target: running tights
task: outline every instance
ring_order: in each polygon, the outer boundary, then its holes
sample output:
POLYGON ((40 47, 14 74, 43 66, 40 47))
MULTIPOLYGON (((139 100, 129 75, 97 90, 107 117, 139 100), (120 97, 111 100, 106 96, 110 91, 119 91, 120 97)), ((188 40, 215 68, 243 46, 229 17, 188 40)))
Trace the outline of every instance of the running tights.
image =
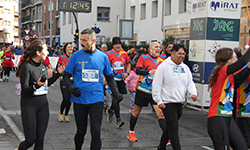
POLYGON ((63 113, 64 112, 64 115, 68 116, 69 111, 70 109, 71 103, 70 101, 71 97, 71 93, 67 90, 66 85, 62 82, 64 81, 60 81, 60 87, 63 98, 62 103, 61 101, 60 112, 62 115, 63 113), (65 113, 64 111, 65 110, 65 113))
POLYGON ((101 148, 101 132, 100 134, 102 120, 103 114, 103 103, 101 102, 98 103, 86 105, 74 103, 73 102, 75 121, 76 121, 77 131, 74 138, 75 144, 75 150, 81 150, 81 148, 84 142, 84 137, 86 133, 88 121, 88 114, 90 118, 90 122, 91 140, 90 150, 100 150, 101 148))
POLYGON ((4 76, 5 76, 9 77, 10 75, 10 73, 11 67, 4 67, 4 76))
POLYGON ((169 104, 164 104, 166 105, 165 109, 162 110, 164 114, 166 120, 167 126, 165 130, 162 135, 159 147, 165 147, 169 139, 170 139, 172 148, 174 150, 181 150, 180 141, 179 143, 178 126, 178 121, 180 118, 182 114, 182 104, 180 103, 167 103, 169 104))
POLYGON ((26 150, 34 144, 35 144, 34 150, 43 150, 45 133, 48 125, 49 117, 49 110, 48 103, 46 95, 41 96, 25 98, 21 97, 21 116, 24 134, 25 136, 25 141, 21 142, 18 148, 18 150, 26 150))
POLYGON ((212 140, 214 147, 215 150, 231 150, 231 147, 234 150, 247 150, 247 145, 241 132, 237 125, 232 117, 227 117, 216 116, 208 118, 207 126, 209 135, 212 140))

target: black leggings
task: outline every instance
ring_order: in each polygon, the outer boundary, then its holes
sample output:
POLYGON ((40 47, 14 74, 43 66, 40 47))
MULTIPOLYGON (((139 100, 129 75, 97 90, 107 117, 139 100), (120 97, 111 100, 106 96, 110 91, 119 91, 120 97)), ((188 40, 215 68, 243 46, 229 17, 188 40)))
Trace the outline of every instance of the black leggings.
POLYGON ((74 138, 75 144, 75 150, 81 150, 81 148, 84 142, 84 137, 86 133, 88 120, 88 114, 90 117, 90 121, 91 141, 90 150, 100 150, 101 148, 101 132, 100 134, 102 120, 103 114, 103 104, 102 102, 98 102, 98 103, 86 105, 74 103, 73 102, 75 121, 76 121, 77 131, 74 138))
POLYGON ((169 139, 170 139, 172 148, 174 150, 181 150, 180 141, 179 143, 178 126, 178 121, 182 115, 182 104, 180 103, 168 103, 170 104, 165 104, 166 108, 162 110, 164 114, 166 120, 167 126, 166 130, 163 132, 160 143, 159 147, 165 147, 169 139))
POLYGON ((10 70, 13 68, 9 67, 4 67, 4 76, 5 76, 9 77, 10 75, 10 70))
POLYGON ((71 104, 70 100, 71 98, 71 93, 67 90, 66 86, 63 81, 60 81, 60 87, 63 99, 61 103, 60 110, 60 112, 62 115, 65 108, 65 113, 63 114, 67 116, 69 112, 71 104))
POLYGON ((21 98, 21 116, 24 134, 25 136, 25 141, 21 142, 18 148, 18 150, 26 150, 30 147, 35 143, 35 145, 34 150, 43 150, 45 133, 48 125, 49 117, 49 110, 48 103, 46 95, 42 95, 44 96, 31 97, 27 98, 21 98))
POLYGON ((232 117, 228 117, 214 116, 216 117, 212 117, 208 118, 207 126, 209 135, 212 140, 215 150, 231 150, 230 146, 231 146, 233 150, 247 150, 247 146, 243 136, 240 131, 233 118, 232 117))

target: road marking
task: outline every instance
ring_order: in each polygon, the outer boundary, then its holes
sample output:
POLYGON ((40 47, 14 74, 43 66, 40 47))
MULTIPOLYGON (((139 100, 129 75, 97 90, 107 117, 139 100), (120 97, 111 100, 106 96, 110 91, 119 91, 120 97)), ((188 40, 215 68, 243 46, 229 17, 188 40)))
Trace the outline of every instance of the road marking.
POLYGON ((6 131, 5 130, 1 128, 0 130, 0 134, 6 133, 6 131))
MULTIPOLYGON (((24 141, 25 139, 23 134, 12 120, 8 115, 2 115, 2 116, 10 127, 20 141, 24 141)), ((3 111, 2 107, 0 105, 0 111, 3 111)))
POLYGON ((203 148, 207 150, 215 150, 207 146, 200 146, 203 148))

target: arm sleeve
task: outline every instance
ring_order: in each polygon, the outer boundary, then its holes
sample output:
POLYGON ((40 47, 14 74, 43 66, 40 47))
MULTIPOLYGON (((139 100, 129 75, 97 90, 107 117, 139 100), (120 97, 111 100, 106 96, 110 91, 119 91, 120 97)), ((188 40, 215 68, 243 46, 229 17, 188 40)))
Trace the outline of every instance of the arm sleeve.
POLYGON ((114 75, 112 74, 108 75, 105 75, 106 80, 112 92, 112 95, 113 93, 115 97, 117 93, 119 93, 117 86, 117 85, 114 79, 114 75))
POLYGON ((55 82, 60 76, 61 74, 57 72, 57 73, 52 76, 52 77, 48 79, 48 86, 49 86, 55 82))
POLYGON ((136 70, 136 74, 141 75, 148 75, 149 73, 149 71, 145 70, 141 67, 137 67, 136 70))
POLYGON ((241 84, 249 77, 250 69, 247 67, 245 68, 241 71, 233 76, 234 78, 235 84, 234 88, 237 89, 238 89, 241 84))
POLYGON ((70 79, 71 76, 73 76, 69 73, 65 71, 63 73, 63 81, 66 86, 67 90, 68 89, 74 88, 73 84, 70 79))
POLYGON ((29 85, 30 77, 30 72, 28 67, 26 66, 28 65, 22 65, 22 66, 20 70, 20 80, 21 86, 22 92, 21 90, 23 96, 24 95, 32 95, 34 91, 34 88, 32 86, 34 85, 29 85))
POLYGON ((163 84, 164 80, 163 69, 165 68, 161 67, 164 65, 160 65, 157 69, 154 75, 154 78, 152 86, 152 95, 153 99, 157 104, 158 105, 162 104, 163 103, 161 95, 161 91, 163 84))
POLYGON ((248 50, 239 60, 232 64, 228 65, 227 71, 227 75, 231 74, 242 68, 249 60, 250 56, 250 47, 248 50))
POLYGON ((191 92, 191 95, 196 95, 197 97, 197 90, 194 82, 193 81, 192 75, 190 70, 187 66, 186 68, 188 76, 188 82, 187 89, 190 94, 191 92))

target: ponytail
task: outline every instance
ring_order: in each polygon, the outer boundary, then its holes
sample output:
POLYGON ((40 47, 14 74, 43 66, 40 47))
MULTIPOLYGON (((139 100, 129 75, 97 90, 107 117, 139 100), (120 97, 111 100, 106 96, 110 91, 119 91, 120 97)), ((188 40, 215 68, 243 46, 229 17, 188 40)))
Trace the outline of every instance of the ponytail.
POLYGON ((213 70, 211 75, 210 76, 208 80, 209 86, 208 85, 208 90, 213 86, 214 82, 216 82, 218 75, 218 71, 221 67, 222 68, 223 65, 217 65, 213 70))
POLYGON ((15 75, 17 76, 15 77, 19 77, 20 75, 20 69, 23 64, 29 59, 29 52, 30 52, 29 48, 26 48, 23 52, 23 57, 17 67, 19 69, 17 70, 15 75))

